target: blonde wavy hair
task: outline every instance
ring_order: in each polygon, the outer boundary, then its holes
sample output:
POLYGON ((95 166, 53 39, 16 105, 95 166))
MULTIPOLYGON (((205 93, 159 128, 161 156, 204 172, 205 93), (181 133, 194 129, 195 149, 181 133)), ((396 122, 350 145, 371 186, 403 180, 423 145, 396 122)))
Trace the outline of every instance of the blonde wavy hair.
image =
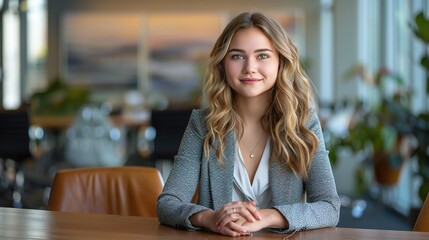
POLYGON ((236 111, 236 105, 234 99, 234 92, 227 83, 223 60, 226 55, 232 39, 237 31, 251 27, 260 29, 272 42, 278 52, 280 61, 277 80, 272 90, 272 102, 262 120, 266 131, 272 140, 272 145, 270 161, 280 161, 284 166, 288 166, 295 172, 306 178, 313 157, 318 145, 317 136, 305 127, 308 117, 310 106, 315 103, 311 91, 310 83, 305 73, 301 68, 297 48, 280 25, 276 21, 261 13, 251 13, 245 12, 234 18, 225 28, 217 40, 211 52, 203 88, 203 93, 209 112, 205 120, 208 130, 204 143, 204 152, 207 157, 211 148, 216 149, 216 153, 219 163, 223 165, 223 152, 225 148, 226 137, 229 132, 237 129, 238 137, 241 138, 244 127, 236 111))

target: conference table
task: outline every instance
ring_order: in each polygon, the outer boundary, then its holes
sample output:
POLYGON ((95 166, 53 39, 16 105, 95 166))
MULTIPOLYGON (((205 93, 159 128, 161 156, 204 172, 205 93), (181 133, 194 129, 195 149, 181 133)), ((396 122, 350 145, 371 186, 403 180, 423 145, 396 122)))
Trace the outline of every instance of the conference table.
POLYGON ((21 239, 48 239, 53 240, 60 239, 77 239, 81 240, 90 239, 116 239, 120 240, 135 239, 146 239, 150 240, 163 239, 182 240, 187 239, 206 240, 237 239, 241 240, 288 239, 293 240, 304 239, 308 240, 317 239, 327 239, 332 240, 339 239, 343 240, 378 239, 405 239, 409 240, 420 239, 429 239, 429 233, 406 231, 378 230, 346 228, 327 228, 297 232, 292 235, 267 232, 256 232, 249 236, 233 238, 213 233, 201 231, 192 232, 168 227, 160 224, 156 218, 151 218, 131 216, 123 216, 96 214, 54 212, 45 210, 6 208, 0 208, 0 239, 4 240, 8 239, 12 240, 21 239))

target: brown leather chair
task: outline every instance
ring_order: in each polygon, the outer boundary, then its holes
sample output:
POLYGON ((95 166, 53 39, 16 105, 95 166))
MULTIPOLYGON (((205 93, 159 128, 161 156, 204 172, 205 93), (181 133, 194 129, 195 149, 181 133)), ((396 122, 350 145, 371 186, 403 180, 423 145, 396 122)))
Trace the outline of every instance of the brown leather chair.
POLYGON ((429 193, 423 204, 417 219, 413 229, 413 231, 416 231, 429 232, 429 193))
POLYGON ((147 167, 94 167, 90 168, 82 168, 61 170, 55 175, 47 207, 48 210, 56 211, 75 212, 93 213, 136 216, 157 217, 156 213, 157 197, 162 191, 164 183, 160 173, 157 168, 147 167))

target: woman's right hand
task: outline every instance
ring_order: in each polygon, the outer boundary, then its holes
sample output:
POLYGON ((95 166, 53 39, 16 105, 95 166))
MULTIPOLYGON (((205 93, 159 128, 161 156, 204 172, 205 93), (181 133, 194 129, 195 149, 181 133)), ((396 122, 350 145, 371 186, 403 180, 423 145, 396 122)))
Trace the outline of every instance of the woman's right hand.
POLYGON ((204 228, 205 229, 224 235, 235 237, 241 236, 248 235, 248 234, 241 225, 243 224, 232 222, 226 225, 228 226, 226 226, 221 228, 220 229, 216 223, 216 212, 212 210, 206 210, 193 214, 190 218, 191 223, 196 227, 204 228))
POLYGON ((253 222, 261 220, 258 211, 254 202, 232 202, 222 206, 218 211, 208 210, 202 211, 191 216, 190 220, 193 225, 197 227, 202 227, 210 230, 210 231, 233 237, 249 235, 249 232, 246 231, 242 225, 248 222, 253 222))
POLYGON ((246 202, 237 201, 235 202, 227 203, 220 208, 216 212, 216 223, 219 228, 221 228, 232 222, 237 223, 241 225, 247 222, 252 222, 259 221, 261 218, 255 203, 254 201, 246 202))

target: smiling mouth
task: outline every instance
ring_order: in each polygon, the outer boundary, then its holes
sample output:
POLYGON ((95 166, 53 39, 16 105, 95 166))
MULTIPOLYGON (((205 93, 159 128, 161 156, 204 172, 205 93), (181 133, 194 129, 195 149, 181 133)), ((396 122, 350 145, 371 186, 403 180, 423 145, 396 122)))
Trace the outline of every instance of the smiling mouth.
POLYGON ((242 82, 249 83, 251 83, 258 82, 262 80, 263 79, 255 78, 244 78, 239 80, 242 82))

